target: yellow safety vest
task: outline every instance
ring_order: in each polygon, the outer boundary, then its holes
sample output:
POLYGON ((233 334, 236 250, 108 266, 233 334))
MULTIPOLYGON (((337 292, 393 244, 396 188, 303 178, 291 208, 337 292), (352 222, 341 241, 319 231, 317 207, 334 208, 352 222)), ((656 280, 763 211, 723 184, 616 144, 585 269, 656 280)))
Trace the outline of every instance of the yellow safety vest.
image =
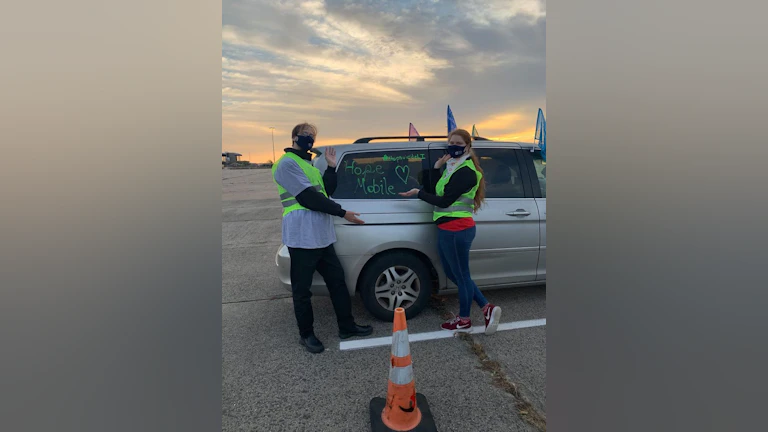
POLYGON ((445 170, 443 174, 436 186, 436 192, 437 196, 443 196, 445 187, 448 183, 453 173, 466 166, 473 170, 477 177, 477 181, 474 187, 467 192, 463 194, 452 204, 446 208, 435 207, 433 214, 433 221, 437 221, 440 217, 453 217, 457 218, 466 217, 472 217, 474 208, 474 198, 478 189, 482 175, 476 168, 471 158, 468 158, 457 167, 448 175, 445 170))
POLYGON ((324 185, 320 171, 307 161, 294 153, 288 152, 283 155, 272 167, 272 174, 273 180, 277 186, 281 201, 284 208, 282 216, 284 217, 291 212, 297 210, 310 210, 299 204, 295 197, 292 195, 275 180, 275 173, 278 166, 286 157, 295 161, 303 171, 314 188, 328 198, 324 185))

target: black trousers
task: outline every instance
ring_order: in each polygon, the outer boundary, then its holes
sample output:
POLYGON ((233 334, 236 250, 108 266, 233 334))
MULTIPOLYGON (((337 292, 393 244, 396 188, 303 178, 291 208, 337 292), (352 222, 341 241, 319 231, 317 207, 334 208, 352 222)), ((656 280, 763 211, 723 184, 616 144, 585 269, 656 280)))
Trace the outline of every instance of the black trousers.
POLYGON ((314 316, 311 301, 311 287, 313 276, 316 271, 322 276, 328 288, 340 330, 350 329, 355 325, 351 310, 351 300, 344 277, 344 272, 333 245, 320 249, 289 248, 291 265, 290 272, 294 310, 301 338, 313 333, 314 316))

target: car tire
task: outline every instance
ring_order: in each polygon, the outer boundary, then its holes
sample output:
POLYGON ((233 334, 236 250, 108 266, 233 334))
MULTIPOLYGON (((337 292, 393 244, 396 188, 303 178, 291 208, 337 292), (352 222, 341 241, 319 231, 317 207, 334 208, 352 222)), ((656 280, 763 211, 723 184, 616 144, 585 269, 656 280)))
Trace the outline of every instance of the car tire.
POLYGON ((380 320, 391 322, 394 317, 394 308, 399 307, 404 307, 407 319, 417 316, 426 306, 431 296, 432 282, 431 272, 425 263, 414 254, 405 252, 396 252, 375 257, 366 268, 361 276, 359 288, 362 300, 367 310, 375 317, 380 320))

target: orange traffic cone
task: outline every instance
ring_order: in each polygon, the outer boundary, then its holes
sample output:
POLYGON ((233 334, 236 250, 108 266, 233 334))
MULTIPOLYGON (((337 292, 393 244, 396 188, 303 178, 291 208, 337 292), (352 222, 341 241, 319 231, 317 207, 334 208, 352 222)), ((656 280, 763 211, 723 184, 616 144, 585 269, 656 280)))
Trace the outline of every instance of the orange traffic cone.
POLYGON ((387 396, 386 399, 380 398, 371 399, 370 408, 371 423, 373 432, 389 432, 393 431, 404 432, 437 431, 429 406, 425 397, 421 394, 416 394, 412 362, 410 352, 405 312, 402 307, 395 310, 387 396))

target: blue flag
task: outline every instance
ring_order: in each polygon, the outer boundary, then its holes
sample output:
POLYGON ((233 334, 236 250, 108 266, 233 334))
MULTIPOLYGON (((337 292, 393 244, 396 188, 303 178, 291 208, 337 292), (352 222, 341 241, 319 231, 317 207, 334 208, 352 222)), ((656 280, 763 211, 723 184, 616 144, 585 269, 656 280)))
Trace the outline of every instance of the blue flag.
POLYGON ((454 130, 457 129, 456 123, 452 112, 449 105, 448 104, 447 113, 447 126, 448 134, 454 130))
POLYGON ((537 119, 534 141, 538 142, 538 144, 541 150, 541 155, 543 160, 546 161, 546 121, 542 109, 539 109, 537 119))

